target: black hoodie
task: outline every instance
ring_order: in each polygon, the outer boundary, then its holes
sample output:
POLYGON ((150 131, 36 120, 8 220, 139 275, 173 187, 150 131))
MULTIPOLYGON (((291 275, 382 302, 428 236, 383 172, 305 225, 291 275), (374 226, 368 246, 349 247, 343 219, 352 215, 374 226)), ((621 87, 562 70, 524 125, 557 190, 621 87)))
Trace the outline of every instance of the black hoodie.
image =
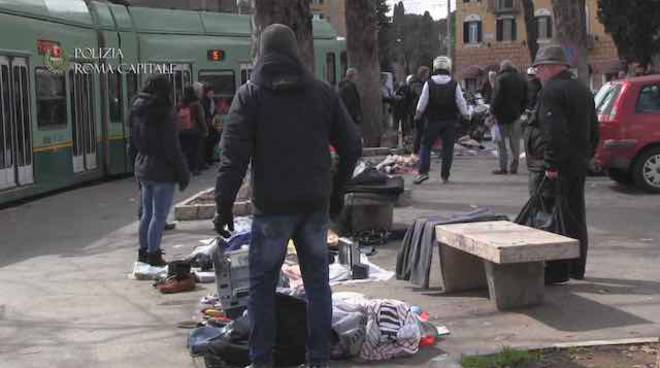
POLYGON ((185 187, 189 181, 190 177, 179 142, 177 132, 177 117, 174 111, 170 107, 158 104, 154 96, 146 93, 140 93, 133 101, 130 118, 132 135, 131 142, 135 152, 135 166, 134 171, 137 179, 158 182, 171 182, 178 183, 181 187, 185 187))
POLYGON ((216 188, 216 200, 219 208, 229 208, 233 204, 249 163, 252 162, 253 203, 257 213, 270 214, 285 214, 304 213, 323 209, 327 207, 333 185, 336 193, 342 191, 361 153, 361 143, 355 126, 339 97, 331 86, 314 78, 301 62, 294 47, 282 45, 281 39, 269 44, 269 39, 262 34, 262 46, 259 59, 249 82, 240 88, 231 105, 221 142, 222 154, 216 188), (330 144, 336 149, 340 159, 338 170, 333 182, 331 175, 330 144))

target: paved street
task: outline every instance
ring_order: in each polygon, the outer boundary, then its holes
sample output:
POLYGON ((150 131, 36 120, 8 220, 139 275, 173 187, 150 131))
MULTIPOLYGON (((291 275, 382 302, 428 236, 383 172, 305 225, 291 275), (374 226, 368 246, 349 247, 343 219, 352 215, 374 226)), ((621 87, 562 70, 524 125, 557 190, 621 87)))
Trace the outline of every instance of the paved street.
MULTIPOLYGON (((175 295, 161 295, 147 283, 127 279, 136 255, 135 181, 129 178, 62 193, 0 212, 0 365, 4 368, 44 367, 81 368, 85 367, 176 368, 194 366, 184 346, 188 330, 176 328, 178 322, 189 320, 199 298, 213 289, 213 284, 199 285, 197 291, 175 295)), ((431 349, 425 349, 414 357, 376 365, 393 367, 430 366, 435 356, 447 352, 456 355, 497 350, 503 346, 544 346, 558 342, 660 336, 660 228, 658 224, 660 197, 618 187, 606 178, 590 178, 587 185, 588 211, 591 247, 586 280, 548 288, 544 306, 515 312, 499 313, 489 304, 486 291, 443 295, 436 290, 420 291, 402 280, 336 288, 363 292, 370 296, 398 298, 427 309, 437 324, 447 325, 453 334, 431 349)), ((395 209, 395 223, 406 224, 417 216, 470 210, 474 206, 485 206, 511 216, 517 213, 527 199, 526 175, 499 177, 489 175, 496 162, 494 158, 457 158, 451 184, 440 185, 439 167, 434 166, 432 179, 418 187, 412 187, 410 206, 395 209)), ((183 223, 163 238, 168 258, 184 255, 201 239, 212 235, 209 223, 183 223)), ((372 261, 393 271, 399 243, 392 243, 379 248, 372 261)), ((195 180, 187 192, 179 195, 180 199, 213 184, 215 174, 210 171, 195 180)))

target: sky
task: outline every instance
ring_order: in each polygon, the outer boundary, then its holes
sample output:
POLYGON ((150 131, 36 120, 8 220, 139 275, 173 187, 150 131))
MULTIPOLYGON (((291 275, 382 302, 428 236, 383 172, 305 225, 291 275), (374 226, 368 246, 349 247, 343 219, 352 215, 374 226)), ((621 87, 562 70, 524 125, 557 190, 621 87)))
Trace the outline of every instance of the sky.
MULTIPOLYGON (((394 5, 401 1, 404 3, 404 7, 407 13, 423 14, 423 13, 428 10, 434 20, 445 18, 447 13, 446 9, 448 0, 388 0, 388 4, 390 5, 390 12, 392 12, 394 5)), ((455 0, 451 0, 452 6, 452 10, 455 9, 455 0)))

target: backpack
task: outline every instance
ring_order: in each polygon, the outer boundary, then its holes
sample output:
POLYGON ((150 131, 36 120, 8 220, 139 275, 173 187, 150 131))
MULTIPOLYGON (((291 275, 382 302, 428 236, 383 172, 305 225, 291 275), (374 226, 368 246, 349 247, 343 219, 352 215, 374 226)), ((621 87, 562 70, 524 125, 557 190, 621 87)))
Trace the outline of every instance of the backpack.
POLYGON ((194 128, 193 125, 193 120, 192 111, 189 106, 184 105, 179 107, 178 111, 179 119, 179 127, 180 131, 190 130, 194 128))

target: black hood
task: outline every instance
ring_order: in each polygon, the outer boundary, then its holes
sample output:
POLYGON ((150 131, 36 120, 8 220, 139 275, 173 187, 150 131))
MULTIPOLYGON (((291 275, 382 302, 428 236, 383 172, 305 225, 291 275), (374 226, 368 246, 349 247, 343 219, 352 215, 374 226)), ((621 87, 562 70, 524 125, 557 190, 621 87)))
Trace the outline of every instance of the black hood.
POLYGON ((144 115, 153 108, 156 104, 156 98, 152 95, 144 92, 140 92, 134 99, 132 103, 132 111, 135 115, 139 116, 144 115))
POLYGON ((259 56, 251 77, 250 81, 255 84, 268 89, 276 91, 283 91, 296 90, 301 88, 313 78, 302 62, 300 58, 297 42, 294 33, 289 27, 279 24, 274 24, 269 26, 262 32, 260 41, 259 56))

